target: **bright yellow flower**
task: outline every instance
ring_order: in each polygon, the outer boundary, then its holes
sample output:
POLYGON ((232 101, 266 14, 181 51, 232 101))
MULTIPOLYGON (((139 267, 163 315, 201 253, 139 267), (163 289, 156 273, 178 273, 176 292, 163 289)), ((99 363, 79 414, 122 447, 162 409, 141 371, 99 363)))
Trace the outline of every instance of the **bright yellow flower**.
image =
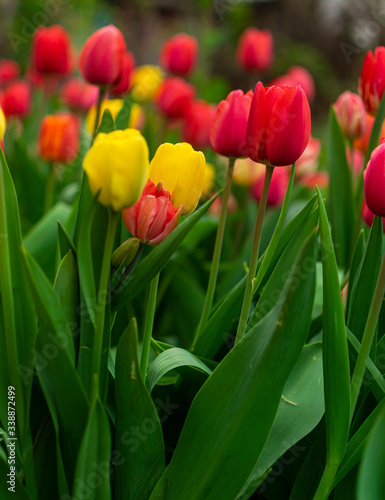
POLYGON ((98 201, 105 206, 111 206, 115 212, 132 205, 138 201, 144 186, 149 162, 149 151, 146 141, 139 131, 134 129, 127 129, 122 131, 118 130, 107 134, 99 133, 83 160, 83 167, 88 177, 91 191, 95 194, 100 191, 98 201))
POLYGON ((132 78, 132 85, 133 85, 131 93, 132 96, 136 101, 143 102, 151 101, 153 98, 161 82, 162 82, 163 76, 161 69, 157 66, 153 65, 144 65, 136 68, 133 73, 132 78))
POLYGON ((202 194, 202 198, 208 198, 211 193, 212 193, 214 185, 216 170, 215 172, 215 167, 211 164, 210 163, 206 163, 205 173, 204 184, 202 194))
POLYGON ((203 153, 199 151, 195 151, 189 143, 179 143, 175 145, 168 143, 164 143, 158 148, 150 164, 150 173, 149 178, 156 185, 161 181, 165 189, 171 193, 171 201, 176 208, 183 204, 183 214, 189 214, 196 208, 202 193, 205 177, 205 158, 203 153))
POLYGON ((0 142, 3 138, 5 133, 6 127, 6 121, 5 116, 1 108, 0 109, 0 142))

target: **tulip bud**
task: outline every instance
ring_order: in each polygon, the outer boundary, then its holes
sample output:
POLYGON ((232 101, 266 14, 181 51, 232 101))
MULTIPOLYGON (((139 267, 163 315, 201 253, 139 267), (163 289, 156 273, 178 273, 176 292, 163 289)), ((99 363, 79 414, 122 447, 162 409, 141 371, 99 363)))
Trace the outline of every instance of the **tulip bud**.
POLYGON ((236 51, 236 58, 239 65, 242 68, 246 71, 251 71, 266 72, 271 68, 273 61, 274 44, 272 35, 269 30, 259 30, 250 26, 241 34, 236 51))
POLYGON ((196 64, 198 52, 198 43, 195 37, 190 36, 184 33, 179 33, 168 39, 161 48, 160 61, 161 66, 171 73, 187 76, 194 70, 196 64))
POLYGON ((367 112, 375 116, 385 90, 385 47, 376 47, 375 52, 368 51, 364 60, 359 81, 359 93, 363 100, 367 112))
MULTIPOLYGON (((289 181, 290 176, 286 168, 282 168, 280 169, 274 169, 269 191, 267 202, 267 206, 276 207, 281 206, 285 197, 289 181)), ((261 198, 264 182, 265 172, 257 181, 254 185, 251 190, 251 194, 254 200, 259 203, 261 198)))
POLYGON ((23 118, 30 112, 31 102, 31 89, 29 84, 23 80, 18 80, 10 83, 3 91, 0 100, 0 104, 6 117, 18 117, 23 118))
POLYGON ((145 182, 149 161, 149 153, 147 144, 140 132, 134 129, 118 130, 108 133, 99 133, 83 160, 83 167, 88 177, 90 188, 93 194, 99 193, 98 198, 99 202, 105 206, 112 207, 115 212, 134 204, 139 198, 145 182))
POLYGON ((163 77, 161 69, 154 65, 145 65, 138 67, 133 71, 132 78, 132 90, 131 95, 136 101, 143 102, 151 101, 154 97, 161 83, 163 77))
POLYGON ((65 105, 74 111, 86 113, 92 105, 96 104, 98 97, 99 90, 97 86, 89 84, 77 77, 73 77, 64 84, 61 93, 61 99, 65 105))
POLYGON ((294 163, 303 153, 309 141, 311 128, 310 107, 302 87, 279 87, 275 86, 264 88, 261 82, 257 83, 252 101, 247 129, 245 151, 252 160, 272 166, 285 166, 294 163))
POLYGON ((275 85, 280 86, 285 86, 293 87, 301 85, 309 101, 313 101, 315 94, 315 85, 314 80, 310 72, 305 68, 301 66, 292 66, 285 74, 277 77, 272 80, 269 84, 269 86, 275 85))
POLYGON ((241 90, 231 91, 226 99, 220 102, 217 108, 210 127, 210 139, 211 145, 215 152, 223 156, 234 158, 245 157, 244 147, 247 125, 252 97, 251 91, 244 95, 241 90))
POLYGON ((124 69, 124 61, 126 50, 126 44, 123 35, 119 29, 112 25, 108 25, 94 32, 86 41, 83 47, 80 55, 79 64, 80 71, 87 82, 103 87, 112 87, 118 84, 124 69))
POLYGON ((19 65, 16 61, 5 59, 0 59, 0 86, 6 84, 20 77, 20 69, 19 65))
POLYGON ((146 185, 138 202, 122 211, 122 219, 128 231, 142 242, 151 245, 156 245, 165 239, 178 224, 182 210, 182 205, 177 210, 170 200, 170 193, 164 189, 161 182, 157 186, 149 180, 146 185))
MULTIPOLYGON (((363 220, 368 227, 371 227, 373 223, 375 215, 373 212, 371 212, 367 206, 366 201, 364 200, 362 205, 361 214, 363 220)), ((382 218, 383 226, 383 231, 385 235, 385 218, 382 218)))
POLYGON ((349 91, 345 91, 340 95, 335 103, 334 107, 337 119, 339 123, 343 133, 347 138, 352 139, 359 137, 365 133, 366 123, 366 113, 363 101, 360 96, 349 91))
POLYGON ((113 96, 118 97, 124 96, 128 94, 131 88, 132 84, 132 76, 135 66, 135 58, 131 52, 127 51, 124 55, 123 70, 119 80, 116 86, 111 89, 110 92, 113 96))
POLYGON ((183 204, 183 214, 188 214, 194 211, 200 199, 203 188, 205 177, 205 158, 202 152, 194 150, 190 144, 184 143, 173 144, 165 143, 158 148, 150 164, 150 180, 157 186, 161 181, 163 186, 171 195, 170 199, 176 209, 183 204))
POLYGON ((74 64, 74 59, 71 41, 68 33, 61 25, 55 25, 50 27, 39 26, 34 33, 32 44, 32 63, 36 70, 42 74, 61 75, 65 75, 72 71, 74 64))
POLYGON ((162 112, 170 118, 178 118, 183 117, 188 107, 195 96, 195 87, 181 78, 177 77, 168 77, 163 80, 159 87, 155 96, 155 103, 162 112))
POLYGON ((79 148, 79 121, 77 116, 67 113, 51 115, 45 116, 42 121, 39 133, 39 153, 41 158, 47 161, 53 161, 63 163, 70 163, 76 158, 79 148))
POLYGON ((197 149, 203 149, 210 146, 210 136, 209 138, 211 124, 217 108, 213 105, 200 100, 191 101, 184 115, 182 131, 182 140, 190 144, 197 149))
POLYGON ((385 217, 385 195, 384 197, 385 189, 385 141, 382 141, 380 145, 375 148, 372 153, 366 169, 364 172, 364 181, 365 199, 367 206, 371 212, 378 216, 385 217))

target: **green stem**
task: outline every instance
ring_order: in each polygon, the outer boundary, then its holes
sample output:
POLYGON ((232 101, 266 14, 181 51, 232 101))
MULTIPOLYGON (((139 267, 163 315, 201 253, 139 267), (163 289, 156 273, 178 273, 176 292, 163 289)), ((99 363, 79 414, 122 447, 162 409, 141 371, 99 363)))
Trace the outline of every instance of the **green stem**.
POLYGON ((107 91, 105 88, 101 87, 100 86, 99 91, 98 99, 97 103, 95 119, 93 134, 92 143, 94 142, 96 136, 98 131, 101 112, 101 107, 106 95, 107 91))
POLYGON ((44 207, 44 213, 49 209, 51 208, 53 202, 56 180, 56 173, 55 168, 53 163, 50 163, 49 167, 49 171, 46 186, 45 196, 44 207))
POLYGON ((319 485, 316 493, 313 500, 326 500, 329 496, 330 491, 332 487, 339 465, 335 464, 326 464, 326 466, 319 485))
POLYGON ((268 195, 271 181, 274 169, 272 166, 266 166, 266 171, 264 181, 263 188, 256 221, 252 250, 248 275, 244 297, 235 343, 239 342, 244 336, 246 332, 247 321, 250 307, 253 295, 253 280, 254 280, 257 267, 258 257, 264 217, 266 209, 268 195))
POLYGON ((228 201, 230 196, 234 167, 236 159, 229 157, 226 181, 223 196, 219 221, 217 231, 213 255, 207 291, 200 321, 196 335, 196 339, 199 337, 208 320, 211 311, 216 285, 220 260, 225 227, 228 208, 228 201))
POLYGON ((155 312, 157 295, 158 286, 159 280, 159 272, 151 282, 150 287, 147 306, 146 317, 145 322, 143 344, 140 364, 140 368, 143 380, 145 382, 147 369, 152 335, 155 312))
POLYGON ((114 239, 118 213, 112 210, 109 212, 109 217, 105 242, 99 285, 99 290, 97 300, 97 308, 95 320, 95 333, 92 356, 92 375, 93 377, 97 376, 99 380, 103 341, 105 320, 105 311, 106 305, 109 299, 109 295, 108 291, 109 287, 110 272, 111 266, 111 257, 113 249, 114 239))
POLYGON ((379 315, 384 298, 385 288, 385 255, 384 255, 381 266, 374 294, 367 320, 361 344, 351 382, 351 418, 353 417, 366 367, 375 333, 379 315))

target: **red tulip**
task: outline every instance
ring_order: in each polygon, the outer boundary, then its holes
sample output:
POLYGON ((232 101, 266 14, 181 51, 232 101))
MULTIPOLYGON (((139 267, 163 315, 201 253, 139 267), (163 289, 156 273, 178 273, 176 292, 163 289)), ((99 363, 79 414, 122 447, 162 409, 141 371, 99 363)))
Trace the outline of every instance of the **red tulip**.
POLYGON ((236 58, 240 67, 247 71, 252 71, 265 72, 269 70, 273 63, 274 51, 274 44, 272 35, 269 30, 258 30, 257 28, 249 27, 241 34, 236 51, 236 58))
MULTIPOLYGON (((282 205, 287 189, 289 181, 290 176, 286 167, 281 169, 274 169, 269 191, 267 202, 267 206, 276 207, 282 205)), ((251 189, 251 194, 254 199, 259 203, 261 198, 265 175, 265 172, 257 181, 251 189)))
POLYGON ((161 48, 160 57, 160 62, 161 66, 171 73, 173 73, 185 76, 189 75, 194 69, 196 64, 198 53, 198 43, 195 37, 193 37, 184 33, 179 33, 168 39, 161 48))
POLYGON ((60 75, 65 75, 72 71, 74 64, 74 59, 71 41, 68 33, 61 25, 55 25, 50 27, 45 27, 41 26, 37 28, 34 34, 32 44, 32 64, 38 72, 43 74, 60 75))
POLYGON ((16 61, 5 59, 0 59, 0 85, 6 84, 18 78, 20 74, 20 69, 19 65, 16 61))
POLYGON ((309 103, 303 90, 300 86, 294 87, 283 87, 273 86, 265 89, 261 82, 257 83, 252 101, 246 135, 246 153, 254 161, 274 166, 283 166, 292 164, 302 155, 309 141, 311 126, 311 121, 309 103))
POLYGON ((364 186, 366 203, 370 211, 379 216, 385 217, 385 195, 384 197, 385 189, 385 140, 383 140, 380 145, 375 148, 372 153, 366 169, 364 172, 364 186))
MULTIPOLYGON (((367 226, 371 227, 373 223, 375 215, 373 212, 371 212, 367 206, 366 202, 364 199, 361 211, 361 215, 363 220, 367 226)), ((385 234, 385 218, 382 218, 383 226, 383 231, 385 234)))
POLYGON ((286 85, 292 87, 296 86, 301 85, 309 101, 313 101, 315 94, 315 85, 314 80, 310 72, 306 68, 296 65, 298 66, 293 66, 283 75, 277 77, 272 80, 269 85, 275 85, 282 86, 286 85))
POLYGON ((195 87, 179 77, 168 77, 162 81, 155 96, 155 103, 162 112, 170 118, 178 118, 183 117, 188 107, 195 96, 195 87))
POLYGON ((220 101, 211 124, 210 133, 210 139, 211 145, 215 152, 223 156, 234 158, 239 158, 247 156, 242 150, 244 145, 249 114, 252 98, 252 92, 250 91, 245 95, 241 90, 231 91, 226 100, 220 101))
POLYGON ((375 52, 368 51, 364 60, 359 81, 359 93, 363 100, 368 113, 375 115, 378 109, 381 100, 385 90, 385 47, 376 47, 375 52))
POLYGON ((79 145, 79 121, 77 117, 69 113, 61 113, 63 114, 48 115, 43 118, 40 128, 39 135, 39 153, 42 159, 48 161, 52 161, 64 163, 70 163, 75 159, 78 153, 79 145))
POLYGON ((366 126, 366 112, 363 101, 360 96, 349 91, 345 91, 339 96, 334 105, 336 116, 345 137, 352 139, 362 136, 365 132, 366 126))
POLYGON ((109 25, 94 32, 86 41, 83 47, 80 55, 79 64, 80 71, 83 76, 88 82, 99 86, 106 87, 116 86, 119 82, 124 70, 124 63, 126 51, 126 44, 123 35, 119 29, 112 25, 109 25))
POLYGON ((170 193, 164 189, 161 181, 157 186, 149 180, 144 188, 140 199, 133 206, 122 210, 122 218, 126 227, 131 234, 142 242, 151 245, 157 245, 166 238, 178 224, 183 205, 176 209, 170 200, 170 193))
POLYGON ((4 90, 1 96, 0 103, 2 109, 6 117, 25 117, 30 112, 31 102, 31 89, 29 83, 23 80, 17 80, 10 83, 4 90))
POLYGON ((99 90, 97 86, 88 83, 77 77, 73 77, 64 84, 61 93, 61 98, 64 104, 72 110, 86 113, 92 105, 97 102, 99 90))
POLYGON ((116 86, 112 88, 110 92, 113 96, 118 97, 123 96, 128 94, 131 89, 132 83, 132 74, 135 67, 135 58, 131 52, 127 51, 124 56, 123 70, 119 80, 116 86))
POLYGON ((184 117, 184 121, 182 131, 182 140, 192 145, 196 149, 200 150, 210 146, 209 134, 211 125, 216 109, 215 105, 210 104, 204 101, 196 100, 197 101, 192 101, 186 110, 184 117))

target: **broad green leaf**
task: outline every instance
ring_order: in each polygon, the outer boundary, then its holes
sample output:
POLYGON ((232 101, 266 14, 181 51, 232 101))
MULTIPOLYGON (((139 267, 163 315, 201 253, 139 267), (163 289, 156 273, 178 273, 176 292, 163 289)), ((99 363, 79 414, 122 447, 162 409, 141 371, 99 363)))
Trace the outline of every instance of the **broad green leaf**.
POLYGON ((6 475, 10 474, 10 465, 1 458, 0 459, 0 472, 2 479, 0 482, 0 496, 2 499, 23 500, 31 500, 27 490, 20 480, 18 475, 16 472, 15 481, 15 485, 10 483, 11 478, 6 475), (9 488, 13 488, 10 491, 9 488))
POLYGON ((347 269, 350 262, 350 253, 352 244, 353 232, 356 211, 354 211, 351 174, 346 157, 346 146, 344 138, 336 117, 334 109, 331 106, 328 127, 329 132, 327 146, 330 179, 329 192, 329 210, 333 241, 335 245, 336 256, 338 265, 343 268, 347 269))
POLYGON ((96 396, 91 408, 84 434, 82 438, 76 465, 73 487, 73 497, 77 499, 86 498, 92 500, 111 500, 110 471, 111 447, 111 433, 108 418, 104 408, 96 396))
POLYGON ((72 208, 64 202, 58 202, 49 210, 42 217, 23 238, 23 245, 32 255, 52 281, 55 275, 56 269, 56 260, 58 243, 57 228, 57 220, 65 224, 72 208))
POLYGON ((195 367, 209 375, 213 372, 201 361, 195 356, 186 350, 179 348, 174 348, 165 351, 155 358, 149 367, 146 379, 146 385, 150 393, 159 380, 168 372, 178 367, 185 366, 195 367))
MULTIPOLYGON (((375 217, 366 246, 365 252, 361 263, 355 275, 350 298, 350 304, 347 325, 360 342, 361 341, 372 301, 382 260, 382 235, 383 229, 381 217, 375 217)), ((374 348, 376 343, 373 343, 374 348)))
POLYGON ((345 315, 346 320, 349 315, 350 303, 352 291, 357 273, 358 270, 361 264, 362 259, 365 251, 365 239, 364 232, 365 231, 361 230, 357 239, 350 267, 349 274, 349 280, 347 300, 346 310, 345 315))
POLYGON ((381 412, 378 416, 376 420, 375 426, 366 446, 364 452, 359 472, 357 491, 357 496, 358 500, 383 500, 385 497, 385 477, 384 473, 385 467, 385 449, 384 445, 385 439, 385 407, 383 407, 381 412))
POLYGON ((145 288, 156 275, 162 270, 188 233, 206 212, 216 198, 214 197, 188 217, 163 241, 158 245, 138 264, 134 270, 113 293, 112 307, 112 311, 118 310, 145 288))
MULTIPOLYGON (((316 343, 305 346, 284 387, 283 394, 273 426, 269 437, 260 457, 247 481, 238 496, 239 499, 246 494, 250 495, 255 491, 263 476, 286 451, 301 440, 305 436, 318 424, 324 412, 323 386, 322 379, 322 343, 316 343)), ((294 459, 302 449, 299 445, 297 451, 294 446, 293 453, 294 459)))
POLYGON ((137 331, 136 320, 133 319, 121 337, 117 348, 115 370, 116 429, 115 446, 116 453, 115 464, 115 499, 132 498, 136 500, 148 500, 150 494, 164 469, 165 454, 161 424, 156 409, 141 377, 140 367, 137 352, 137 331))
POLYGON ((191 406, 171 461, 162 478, 165 491, 151 494, 150 500, 161 498, 171 500, 184 498, 233 500, 248 478, 263 449, 271 430, 280 401, 284 385, 303 347, 310 323, 315 281, 315 234, 313 234, 303 247, 275 307, 228 353, 199 391, 191 406), (301 267, 305 259, 313 259, 314 271, 294 289, 292 279, 301 267))
POLYGON ((319 211, 321 242, 321 248, 323 268, 324 299, 323 314, 323 333, 322 337, 323 349, 324 382, 325 400, 326 447, 327 451, 327 465, 338 466, 343 457, 348 439, 350 423, 350 378, 348 349, 345 331, 344 315, 336 260, 324 203, 318 190, 319 211))

